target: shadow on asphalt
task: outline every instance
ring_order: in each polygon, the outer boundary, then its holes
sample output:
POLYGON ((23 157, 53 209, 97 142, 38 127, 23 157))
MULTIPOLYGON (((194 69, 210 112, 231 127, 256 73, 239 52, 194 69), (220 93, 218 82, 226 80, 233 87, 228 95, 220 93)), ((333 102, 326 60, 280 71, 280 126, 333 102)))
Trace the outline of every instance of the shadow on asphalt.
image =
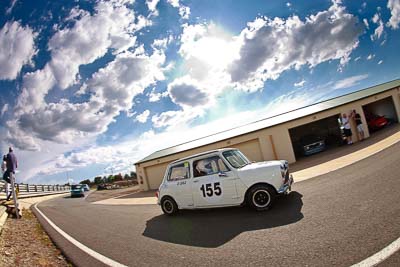
POLYGON ((62 197, 65 199, 69 198, 67 199, 71 198, 75 198, 84 199, 84 197, 79 197, 75 196, 73 197, 70 195, 62 197))
POLYGON ((143 235, 150 238, 166 242, 191 246, 213 248, 221 246, 231 240, 242 232, 257 230, 267 229, 294 223, 301 220, 304 217, 301 211, 303 204, 301 194, 297 192, 292 192, 287 196, 278 198, 271 210, 264 212, 256 212, 248 208, 239 207, 229 208, 222 208, 199 210, 182 210, 175 217, 170 217, 163 215, 157 216, 147 221, 145 230, 143 235))

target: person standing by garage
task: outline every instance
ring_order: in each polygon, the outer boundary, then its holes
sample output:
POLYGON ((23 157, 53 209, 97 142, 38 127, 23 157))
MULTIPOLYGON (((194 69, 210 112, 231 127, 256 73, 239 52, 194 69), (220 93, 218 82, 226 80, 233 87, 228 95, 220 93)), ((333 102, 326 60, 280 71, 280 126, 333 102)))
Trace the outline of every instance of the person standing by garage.
POLYGON ((344 134, 346 138, 347 144, 350 145, 353 143, 352 140, 352 133, 351 128, 350 121, 346 113, 343 113, 341 120, 342 124, 344 128, 344 134))
POLYGON ((363 141, 364 137, 364 133, 363 126, 360 114, 357 113, 356 110, 353 110, 353 113, 357 129, 358 137, 360 141, 363 141))

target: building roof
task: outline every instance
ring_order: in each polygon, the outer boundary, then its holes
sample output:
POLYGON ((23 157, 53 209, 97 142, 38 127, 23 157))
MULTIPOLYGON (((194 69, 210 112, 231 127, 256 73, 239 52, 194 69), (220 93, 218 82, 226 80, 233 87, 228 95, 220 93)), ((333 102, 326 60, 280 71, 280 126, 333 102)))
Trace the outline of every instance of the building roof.
POLYGON ((274 126, 307 116, 323 111, 324 111, 350 103, 376 94, 381 93, 394 88, 400 86, 400 79, 399 79, 371 87, 331 99, 320 102, 294 110, 257 121, 221 132, 164 149, 155 152, 144 158, 136 163, 134 164, 142 163, 192 149, 217 142, 227 139, 274 126))

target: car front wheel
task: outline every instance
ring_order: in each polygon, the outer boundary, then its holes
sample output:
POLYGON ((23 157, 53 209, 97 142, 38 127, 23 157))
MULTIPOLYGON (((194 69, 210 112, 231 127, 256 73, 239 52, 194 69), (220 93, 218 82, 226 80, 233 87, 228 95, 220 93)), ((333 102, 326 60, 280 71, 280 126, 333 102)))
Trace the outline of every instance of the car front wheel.
POLYGON ((178 207, 175 201, 170 197, 164 197, 161 203, 161 206, 162 210, 166 215, 171 216, 177 213, 178 211, 178 207))
POLYGON ((258 185, 256 186, 250 190, 248 197, 248 201, 251 207, 256 210, 259 211, 263 211, 269 209, 273 203, 275 198, 275 192, 270 187, 263 185, 258 185))

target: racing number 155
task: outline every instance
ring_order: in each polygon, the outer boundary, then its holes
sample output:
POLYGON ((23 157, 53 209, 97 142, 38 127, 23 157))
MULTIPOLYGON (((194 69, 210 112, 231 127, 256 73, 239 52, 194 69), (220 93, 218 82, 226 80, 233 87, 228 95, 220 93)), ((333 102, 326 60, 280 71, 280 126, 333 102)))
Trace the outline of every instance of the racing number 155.
POLYGON ((214 182, 216 183, 211 184, 213 183, 203 184, 200 188, 201 192, 202 190, 203 196, 203 197, 207 197, 205 196, 212 197, 215 193, 215 195, 220 196, 222 192, 220 185, 220 182, 214 182))

